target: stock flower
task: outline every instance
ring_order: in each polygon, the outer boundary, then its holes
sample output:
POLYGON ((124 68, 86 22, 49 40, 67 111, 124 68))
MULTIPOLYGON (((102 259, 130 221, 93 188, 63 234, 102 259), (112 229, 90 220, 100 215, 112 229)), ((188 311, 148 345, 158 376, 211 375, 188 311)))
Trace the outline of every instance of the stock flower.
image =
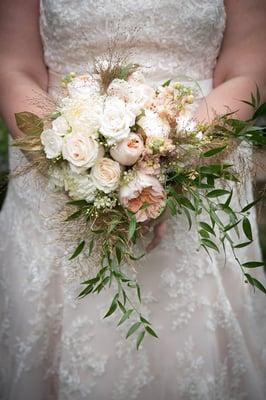
POLYGON ((75 200, 85 200, 88 202, 90 202, 94 200, 96 192, 96 187, 93 182, 90 176, 91 175, 86 174, 82 175, 74 172, 70 169, 69 169, 65 177, 65 189, 68 193, 71 198, 75 200))
POLYGON ((165 120, 161 118, 160 118, 158 114, 150 110, 145 110, 145 115, 138 120, 138 125, 142 128, 144 132, 147 137, 168 137, 170 132, 170 127, 169 123, 165 120))
POLYGON ((62 100, 61 112, 64 117, 72 129, 72 131, 78 133, 83 132, 91 135, 92 136, 97 137, 103 110, 103 101, 102 97, 98 96, 93 96, 88 99, 86 99, 79 95, 73 98, 67 97, 62 100))
POLYGON ((92 180, 97 188, 98 189, 106 193, 109 193, 115 190, 118 186, 120 178, 121 173, 121 169, 119 163, 108 158, 101 158, 94 166, 91 171, 91 176, 92 180))
POLYGON ((134 125, 135 121, 135 116, 131 111, 127 109, 125 102, 117 97, 107 97, 105 103, 104 107, 103 114, 101 121, 100 131, 107 140, 108 144, 112 145, 120 141, 128 136, 130 132, 130 127, 134 125))
POLYGON ((110 149, 110 153, 113 159, 119 162, 121 165, 128 166, 134 165, 141 155, 144 149, 143 141, 141 137, 135 133, 131 133, 128 138, 124 139, 120 142, 110 149))
POLYGON ((70 164, 76 167, 76 171, 80 170, 82 172, 87 169, 92 167, 96 161, 99 156, 99 152, 100 148, 97 140, 84 133, 71 133, 64 138, 63 148, 62 150, 63 158, 67 160, 70 164))
POLYGON ((158 217, 163 209, 165 205, 165 201, 166 197, 164 190, 161 184, 158 179, 152 176, 146 175, 140 172, 137 172, 136 176, 127 184, 121 187, 119 196, 122 205, 130 211, 136 213, 136 218, 138 222, 143 222, 149 219, 154 219, 158 217))
POLYGON ((53 129, 46 129, 48 130, 44 130, 41 134, 41 142, 44 147, 44 150, 47 158, 50 159, 56 158, 61 155, 63 143, 63 141, 62 137, 56 134, 53 129))

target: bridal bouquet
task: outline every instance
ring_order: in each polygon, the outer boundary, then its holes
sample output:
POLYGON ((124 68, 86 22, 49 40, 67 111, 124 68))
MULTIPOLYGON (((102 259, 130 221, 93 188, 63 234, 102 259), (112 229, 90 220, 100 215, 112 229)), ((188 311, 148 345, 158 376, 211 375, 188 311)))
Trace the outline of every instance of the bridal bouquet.
POLYGON ((74 259, 82 253, 89 257, 94 250, 100 254, 98 273, 84 282, 80 297, 95 293, 114 285, 117 289, 105 318, 116 312, 120 313, 119 325, 132 318, 126 337, 136 335, 137 349, 147 334, 157 337, 155 330, 140 310, 141 292, 138 282, 126 274, 124 266, 135 262, 143 256, 136 245, 158 219, 170 214, 177 219, 180 213, 187 217, 189 228, 194 224, 198 232, 200 246, 210 255, 211 251, 221 252, 229 245, 248 283, 266 293, 264 285, 249 273, 250 269, 262 266, 261 262, 249 260, 241 264, 236 250, 249 245, 253 239, 251 225, 249 221, 249 211, 256 201, 239 210, 233 209, 234 188, 238 183, 238 177, 233 164, 226 161, 241 142, 245 141, 255 145, 266 144, 264 132, 254 126, 253 120, 265 111, 265 104, 260 104, 259 92, 248 102, 254 109, 254 118, 250 121, 241 121, 234 118, 232 113, 215 117, 211 123, 198 123, 191 117, 194 98, 192 89, 176 81, 168 80, 156 89, 147 84, 138 66, 134 64, 114 64, 106 62, 95 63, 95 73, 85 75, 67 74, 62 83, 64 92, 53 113, 42 119, 28 112, 16 113, 17 126, 26 134, 15 144, 45 166, 51 190, 63 191, 69 198, 67 205, 74 208, 66 220, 87 226, 70 259, 74 259), (246 239, 241 241, 241 231, 246 239))

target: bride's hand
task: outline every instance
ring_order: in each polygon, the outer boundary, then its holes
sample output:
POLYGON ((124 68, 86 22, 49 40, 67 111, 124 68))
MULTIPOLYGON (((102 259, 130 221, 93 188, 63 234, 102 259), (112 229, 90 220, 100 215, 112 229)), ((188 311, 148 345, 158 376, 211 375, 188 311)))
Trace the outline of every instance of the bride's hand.
POLYGON ((163 238, 164 235, 166 230, 166 220, 159 222, 154 226, 153 233, 153 238, 146 248, 146 251, 149 252, 159 245, 159 244, 163 238))

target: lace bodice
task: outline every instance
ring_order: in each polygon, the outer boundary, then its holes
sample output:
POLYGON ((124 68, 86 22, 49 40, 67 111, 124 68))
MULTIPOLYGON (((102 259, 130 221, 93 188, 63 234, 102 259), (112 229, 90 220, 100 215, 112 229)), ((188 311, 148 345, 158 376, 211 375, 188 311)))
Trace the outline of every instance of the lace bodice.
POLYGON ((41 0, 41 13, 40 24, 44 48, 45 60, 50 69, 59 73, 82 70, 96 57, 101 55, 106 49, 107 42, 116 35, 120 38, 122 48, 127 46, 127 38, 136 27, 138 31, 136 41, 137 45, 134 57, 134 61, 149 67, 149 76, 153 75, 154 80, 163 79, 181 74, 196 79, 202 79, 211 78, 214 65, 221 44, 225 23, 225 12, 222 0, 131 0, 124 1, 118 0, 82 0, 78 2, 71 0, 41 0), (121 35, 117 35, 118 30, 121 35))

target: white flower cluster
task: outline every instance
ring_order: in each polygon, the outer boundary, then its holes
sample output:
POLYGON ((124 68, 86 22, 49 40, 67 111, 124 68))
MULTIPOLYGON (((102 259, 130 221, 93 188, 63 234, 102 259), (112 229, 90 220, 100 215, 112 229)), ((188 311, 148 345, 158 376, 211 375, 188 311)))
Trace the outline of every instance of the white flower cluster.
MULTIPOLYGON (((96 74, 76 76, 70 73, 64 81, 68 92, 67 96, 62 99, 49 129, 44 130, 41 135, 41 141, 47 158, 53 160, 50 172, 50 186, 67 192, 72 199, 84 199, 89 203, 93 202, 100 208, 110 206, 108 195, 116 192, 121 203, 138 211, 141 206, 141 201, 159 201, 148 211, 151 217, 151 209, 156 214, 164 201, 164 191, 156 176, 160 170, 159 159, 146 160, 148 156, 152 157, 154 152, 150 150, 152 145, 159 140, 163 155, 174 148, 171 137, 171 132, 194 129, 178 113, 178 105, 175 86, 161 87, 156 90, 145 83, 143 75, 138 71, 131 74, 127 80, 119 79, 113 79, 104 95, 101 91, 100 76, 96 74), (143 199, 135 202, 131 201, 134 197, 141 196, 143 190, 143 199), (125 173, 133 178, 128 182, 125 178, 125 173), (101 192, 102 201, 98 198, 101 192), (172 126, 174 119, 176 127, 172 126)), ((146 216, 145 212, 141 210, 141 220, 146 216)))

